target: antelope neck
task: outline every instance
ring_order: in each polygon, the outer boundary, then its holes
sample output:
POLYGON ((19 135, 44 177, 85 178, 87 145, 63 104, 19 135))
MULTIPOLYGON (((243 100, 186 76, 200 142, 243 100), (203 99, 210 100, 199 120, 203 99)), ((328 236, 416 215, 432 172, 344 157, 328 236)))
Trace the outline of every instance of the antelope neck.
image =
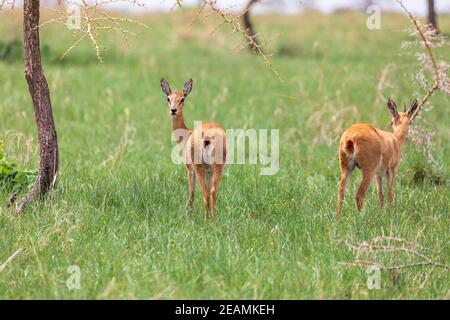
MULTIPOLYGON (((174 134, 175 132, 175 131, 180 129, 185 130, 187 130, 189 133, 190 135, 190 130, 187 128, 185 124, 183 115, 179 115, 179 116, 172 117, 171 121, 172 131, 174 134)), ((176 136, 177 142, 178 143, 182 142, 183 138, 178 132, 175 136, 176 136)))
POLYGON ((403 144, 409 129, 409 124, 406 123, 398 127, 394 130, 393 134, 396 139, 398 143, 400 148, 401 148, 403 144))

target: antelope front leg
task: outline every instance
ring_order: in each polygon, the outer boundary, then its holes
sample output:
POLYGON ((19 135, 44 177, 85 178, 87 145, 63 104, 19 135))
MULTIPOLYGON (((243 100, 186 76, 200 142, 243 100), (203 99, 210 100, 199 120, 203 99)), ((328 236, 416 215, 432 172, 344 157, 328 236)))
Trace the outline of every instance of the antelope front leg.
POLYGON ((211 189, 211 193, 210 208, 212 217, 214 217, 215 216, 217 195, 219 187, 221 180, 222 173, 224 166, 225 165, 220 165, 216 164, 214 170, 213 180, 211 189))
POLYGON ((205 176, 204 170, 202 166, 203 165, 196 165, 195 170, 202 192, 202 195, 205 208, 204 215, 205 219, 209 218, 210 210, 210 191, 207 186, 205 176))
POLYGON ((193 169, 188 167, 187 169, 188 173, 189 187, 189 200, 188 205, 189 203, 189 208, 192 209, 193 207, 194 202, 195 198, 195 183, 196 179, 195 172, 193 169))

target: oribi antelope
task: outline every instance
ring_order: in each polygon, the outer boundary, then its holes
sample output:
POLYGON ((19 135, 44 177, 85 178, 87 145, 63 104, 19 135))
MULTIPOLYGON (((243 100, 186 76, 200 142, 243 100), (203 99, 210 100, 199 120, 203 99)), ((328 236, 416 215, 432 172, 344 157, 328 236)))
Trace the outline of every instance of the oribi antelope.
POLYGON ((217 124, 208 123, 204 123, 200 126, 191 130, 186 127, 183 115, 183 111, 186 98, 192 89, 193 81, 191 79, 186 82, 182 91, 172 91, 168 82, 162 78, 160 84, 162 91, 166 94, 173 135, 182 148, 184 161, 187 169, 189 186, 189 207, 193 209, 194 201, 196 177, 198 179, 202 193, 205 209, 204 214, 206 218, 214 216, 216 211, 216 202, 222 175, 226 160, 226 135, 224 129, 217 124))
POLYGON ((418 106, 417 100, 415 99, 407 112, 398 112, 396 103, 389 98, 387 105, 393 117, 391 124, 393 131, 389 132, 381 130, 369 124, 356 124, 347 129, 343 134, 340 140, 339 149, 339 161, 341 173, 341 177, 338 189, 338 193, 337 216, 339 221, 341 216, 342 204, 344 198, 345 188, 353 171, 357 166, 362 172, 362 180, 360 185, 356 194, 356 204, 359 211, 363 209, 363 204, 366 193, 374 177, 376 177, 376 182, 379 198, 380 207, 383 208, 384 197, 382 185, 383 177, 387 179, 388 196, 389 206, 392 206, 394 200, 393 191, 394 180, 396 172, 396 168, 400 160, 401 154, 401 149, 408 132, 411 119, 418 106))

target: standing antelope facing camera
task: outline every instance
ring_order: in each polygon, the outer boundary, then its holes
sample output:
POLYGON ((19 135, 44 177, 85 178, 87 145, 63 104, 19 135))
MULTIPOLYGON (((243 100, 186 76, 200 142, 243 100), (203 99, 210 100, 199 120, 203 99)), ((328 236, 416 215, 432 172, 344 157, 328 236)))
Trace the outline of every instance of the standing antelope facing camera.
POLYGON ((362 174, 362 180, 356 195, 356 204, 359 211, 363 208, 363 203, 365 196, 374 176, 376 176, 376 181, 379 197, 379 204, 382 209, 384 200, 382 185, 382 179, 384 175, 387 180, 389 206, 393 205, 393 187, 396 167, 400 160, 401 152, 401 148, 408 133, 410 121, 418 106, 417 100, 414 100, 410 108, 407 112, 398 112, 396 103, 389 98, 387 105, 393 117, 391 125, 394 132, 389 132, 381 130, 369 124, 355 124, 344 132, 341 138, 339 146, 339 161, 341 172, 341 178, 338 189, 338 199, 337 212, 338 220, 340 220, 341 214, 342 204, 347 183, 355 167, 361 168, 362 174))
POLYGON ((216 204, 217 196, 222 174, 226 160, 226 137, 224 129, 217 124, 205 123, 192 131, 186 127, 183 115, 183 111, 185 99, 192 89, 193 81, 191 79, 186 82, 182 91, 175 92, 171 90, 169 84, 165 79, 161 79, 160 85, 162 90, 166 95, 171 121, 172 131, 177 143, 181 144, 185 164, 187 168, 189 185, 189 207, 192 208, 194 203, 195 187, 196 178, 198 178, 202 193, 205 210, 205 219, 214 216, 216 211, 216 204))

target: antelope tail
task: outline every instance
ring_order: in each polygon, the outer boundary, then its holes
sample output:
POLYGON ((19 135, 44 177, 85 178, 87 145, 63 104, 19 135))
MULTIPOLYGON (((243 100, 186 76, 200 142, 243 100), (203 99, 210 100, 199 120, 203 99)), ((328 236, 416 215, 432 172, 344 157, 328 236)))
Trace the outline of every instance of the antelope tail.
POLYGON ((345 148, 344 146, 345 152, 349 155, 350 155, 354 153, 354 142, 351 140, 347 140, 345 144, 345 148))
POLYGON ((204 148, 208 147, 211 143, 212 141, 211 137, 207 136, 206 135, 203 139, 203 146, 204 148))

